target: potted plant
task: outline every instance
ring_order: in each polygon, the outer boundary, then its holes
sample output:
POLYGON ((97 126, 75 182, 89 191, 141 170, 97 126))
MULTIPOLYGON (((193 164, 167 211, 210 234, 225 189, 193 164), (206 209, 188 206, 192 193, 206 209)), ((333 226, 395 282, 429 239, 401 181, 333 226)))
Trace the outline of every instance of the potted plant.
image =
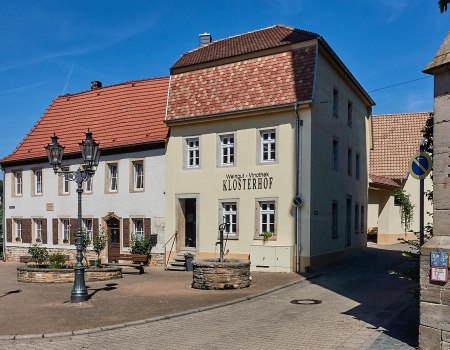
POLYGON ((264 245, 269 239, 269 238, 273 236, 273 233, 269 231, 266 231, 262 233, 263 243, 264 245))

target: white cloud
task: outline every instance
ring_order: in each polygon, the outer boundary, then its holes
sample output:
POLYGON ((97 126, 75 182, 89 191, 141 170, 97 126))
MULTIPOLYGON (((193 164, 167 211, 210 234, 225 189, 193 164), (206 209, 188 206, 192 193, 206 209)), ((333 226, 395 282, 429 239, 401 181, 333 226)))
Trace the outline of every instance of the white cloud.
POLYGON ((376 0, 376 4, 377 4, 382 7, 384 11, 386 11, 384 19, 386 22, 390 22, 401 16, 404 11, 410 3, 410 1, 404 0, 376 0))

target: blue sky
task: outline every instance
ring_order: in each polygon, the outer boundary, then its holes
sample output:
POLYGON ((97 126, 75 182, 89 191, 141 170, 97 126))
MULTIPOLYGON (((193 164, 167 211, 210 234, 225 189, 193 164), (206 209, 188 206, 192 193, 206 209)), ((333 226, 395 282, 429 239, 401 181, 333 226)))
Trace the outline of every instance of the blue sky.
POLYGON ((105 0, 49 1, 2 0, 0 15, 0 122, 1 128, 0 159, 10 153, 24 137, 56 96, 88 90, 92 80, 101 80, 104 86, 131 80, 169 75, 169 67, 185 52, 198 46, 198 33, 210 32, 215 40, 278 24, 283 24, 319 33, 330 45, 376 102, 373 114, 424 111, 432 111, 433 81, 420 71, 432 59, 450 28, 450 12, 440 14, 436 0, 263 0, 257 1, 137 0, 121 1, 105 0), (420 78, 425 79, 383 90, 374 90, 420 78))

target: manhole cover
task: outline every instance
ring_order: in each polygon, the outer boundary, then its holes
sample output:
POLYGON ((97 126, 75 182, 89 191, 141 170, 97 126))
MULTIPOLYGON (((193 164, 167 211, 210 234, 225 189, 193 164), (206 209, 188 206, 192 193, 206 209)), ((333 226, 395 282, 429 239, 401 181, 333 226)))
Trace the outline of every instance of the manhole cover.
POLYGON ((297 300, 293 300, 289 303, 300 305, 314 305, 322 303, 322 301, 321 300, 309 299, 295 299, 297 300))

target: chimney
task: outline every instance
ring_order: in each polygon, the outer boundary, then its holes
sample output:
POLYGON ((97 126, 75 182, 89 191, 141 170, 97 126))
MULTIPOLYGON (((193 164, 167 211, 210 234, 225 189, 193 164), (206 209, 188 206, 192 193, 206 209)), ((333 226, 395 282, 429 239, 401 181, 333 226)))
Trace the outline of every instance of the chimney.
POLYGON ((100 81, 92 81, 91 84, 91 90, 93 90, 98 89, 102 87, 102 82, 100 81))
POLYGON ((204 32, 206 33, 200 34, 199 35, 200 43, 200 47, 207 45, 212 42, 212 38, 211 34, 204 32))

